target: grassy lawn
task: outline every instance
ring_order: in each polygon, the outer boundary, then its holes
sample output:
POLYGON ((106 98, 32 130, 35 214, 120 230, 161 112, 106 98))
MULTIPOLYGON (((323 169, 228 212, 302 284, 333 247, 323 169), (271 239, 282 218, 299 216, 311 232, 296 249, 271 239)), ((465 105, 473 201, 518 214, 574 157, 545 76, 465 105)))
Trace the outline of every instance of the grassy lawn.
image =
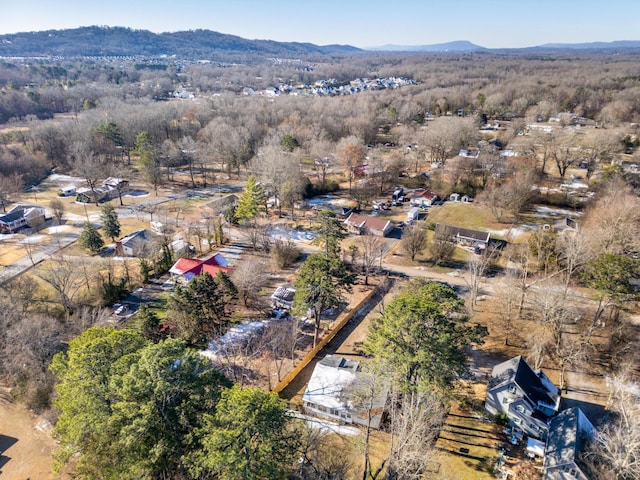
POLYGON ((9 265, 22 258, 27 255, 27 251, 24 245, 16 244, 10 244, 3 241, 0 248, 0 265, 4 266, 9 265))
POLYGON ((426 221, 430 223, 443 223, 448 225, 480 230, 491 229, 500 229, 507 228, 511 225, 498 223, 495 218, 485 206, 478 204, 472 204, 452 202, 448 202, 441 206, 436 206, 429 209, 426 221))
POLYGON ((437 474, 425 478, 435 478, 447 480, 487 480, 495 478, 492 472, 495 461, 499 454, 496 444, 504 441, 496 424, 479 419, 470 410, 454 407, 450 411, 439 437, 436 446, 440 451, 439 468, 437 474))

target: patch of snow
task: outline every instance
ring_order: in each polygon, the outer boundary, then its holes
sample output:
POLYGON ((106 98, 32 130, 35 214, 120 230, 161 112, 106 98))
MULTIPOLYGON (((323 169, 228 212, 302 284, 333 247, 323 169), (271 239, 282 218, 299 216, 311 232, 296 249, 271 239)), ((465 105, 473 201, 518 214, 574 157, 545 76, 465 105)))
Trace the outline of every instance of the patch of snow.
POLYGON ((59 226, 53 226, 45 229, 44 231, 49 234, 53 234, 65 232, 71 230, 71 226, 67 225, 63 225, 59 226))
POLYGON ((582 214, 581 212, 575 212, 564 209, 554 208, 549 207, 540 205, 536 205, 535 210, 537 215, 542 216, 578 216, 582 214))
POLYGON ((53 174, 46 178, 43 183, 80 183, 85 182, 83 178, 60 174, 53 174))
POLYGON ((531 226, 526 225, 522 225, 522 226, 499 230, 493 230, 489 229, 489 234, 499 236, 505 238, 510 238, 514 239, 519 237, 527 232, 532 230, 531 226))
POLYGON ((322 432, 330 432, 350 436, 356 436, 360 434, 360 430, 354 426, 341 425, 330 421, 317 418, 302 414, 298 412, 290 411, 290 414, 295 417, 304 421, 310 426, 322 432))
POLYGON ((29 236, 20 241, 20 243, 25 244, 32 244, 39 243, 44 240, 45 236, 43 235, 36 235, 32 236, 29 236))
POLYGON ((284 227, 276 226, 270 232, 270 236, 275 239, 301 241, 310 241, 314 240, 318 236, 315 232, 308 230, 303 230, 299 231, 284 227))
POLYGON ((149 192, 141 190, 134 190, 123 194, 123 196, 132 197, 138 197, 149 196, 150 194, 149 192))

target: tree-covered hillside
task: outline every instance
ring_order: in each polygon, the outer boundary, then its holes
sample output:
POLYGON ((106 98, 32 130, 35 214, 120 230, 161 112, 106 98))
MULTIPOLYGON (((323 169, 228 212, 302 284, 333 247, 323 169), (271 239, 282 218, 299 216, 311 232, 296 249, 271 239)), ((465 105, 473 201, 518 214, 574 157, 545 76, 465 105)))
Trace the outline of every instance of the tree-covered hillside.
POLYGON ((137 30, 121 27, 90 26, 73 29, 18 33, 0 36, 0 56, 59 56, 66 57, 89 56, 158 56, 162 55, 192 58, 208 58, 228 53, 283 56, 317 54, 350 53, 359 51, 356 47, 335 45, 319 46, 308 43, 289 42, 285 43, 268 40, 250 40, 207 30, 196 30, 158 34, 145 30, 137 30))

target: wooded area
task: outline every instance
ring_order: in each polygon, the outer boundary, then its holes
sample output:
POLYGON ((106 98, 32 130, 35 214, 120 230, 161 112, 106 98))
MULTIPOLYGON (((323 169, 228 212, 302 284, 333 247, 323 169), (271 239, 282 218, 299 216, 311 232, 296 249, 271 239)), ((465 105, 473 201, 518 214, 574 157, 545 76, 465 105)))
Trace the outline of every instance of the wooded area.
POLYGON ((481 54, 365 54, 231 64, 168 61, 159 68, 142 68, 136 60, 107 58, 3 59, 0 63, 0 202, 5 213, 46 201, 46 217, 28 217, 15 234, 9 216, 0 225, 4 277, 0 277, 0 376, 12 397, 51 420, 61 448, 56 460, 60 473, 70 461, 77 478, 178 478, 420 479, 434 468, 438 435, 450 406, 465 399, 475 373, 471 367, 485 340, 498 341, 490 355, 494 361, 515 353, 524 355, 535 370, 553 368, 560 391, 569 392, 569 373, 596 375, 608 384, 599 433, 584 454, 594 478, 640 478, 639 402, 631 387, 637 385, 640 176, 640 78, 634 53, 481 54), (397 277, 405 288, 380 309, 361 345, 362 381, 348 394, 369 415, 357 460, 339 457, 336 440, 308 429, 268 391, 323 334, 353 294, 368 289, 371 278, 397 277), (179 258, 201 257, 232 244, 242 244, 243 254, 232 267, 210 263, 210 272, 172 280, 177 285, 146 300, 130 319, 113 322, 113 305, 167 275, 179 258), (286 312, 309 322, 269 323, 257 340, 222 352, 214 363, 197 353, 245 321, 271 317, 270 288, 287 284, 296 289, 286 312), (371 422, 374 399, 388 392, 384 429, 389 453, 374 455, 371 422), (66 176, 84 187, 74 203, 49 183, 52 175, 66 176), (160 231, 135 245, 130 259, 124 253, 123 239, 142 228, 160 231), (358 211, 391 226, 355 226, 344 220, 358 211), (301 243, 273 233, 284 225, 315 240, 301 243), (222 208, 208 204, 222 193, 237 196, 222 208), (175 233, 192 248, 181 253, 174 250, 175 233), (66 243, 56 228, 71 228, 77 235, 66 243), (470 235, 480 229, 490 241, 476 241, 470 235), (337 94, 326 85, 348 87, 350 93, 337 94), (360 88, 364 79, 378 79, 375 87, 360 88), (415 219, 407 217, 407 205, 419 208, 415 219), (26 273, 13 273, 21 258, 26 273), (392 78, 412 81, 390 84, 392 78))

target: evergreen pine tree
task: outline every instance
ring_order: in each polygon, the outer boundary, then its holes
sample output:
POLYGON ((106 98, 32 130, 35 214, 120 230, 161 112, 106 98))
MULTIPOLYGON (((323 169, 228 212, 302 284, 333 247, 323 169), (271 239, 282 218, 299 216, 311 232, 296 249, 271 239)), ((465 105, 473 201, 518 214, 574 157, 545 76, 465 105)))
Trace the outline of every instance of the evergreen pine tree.
POLYGON ((244 220, 248 221, 256 217, 258 213, 258 210, 264 199, 264 193, 262 188, 258 182, 255 176, 251 175, 246 182, 245 189, 240 198, 235 213, 236 218, 241 221, 244 220))
POLYGON ((97 253, 104 246, 104 242, 101 236, 96 227, 95 227, 89 222, 85 222, 83 229, 78 240, 80 245, 94 253, 97 253))
POLYGON ((115 208, 110 204, 106 204, 102 207, 101 218, 103 231, 105 236, 111 238, 111 242, 115 241, 115 238, 120 236, 121 231, 117 213, 115 208))

